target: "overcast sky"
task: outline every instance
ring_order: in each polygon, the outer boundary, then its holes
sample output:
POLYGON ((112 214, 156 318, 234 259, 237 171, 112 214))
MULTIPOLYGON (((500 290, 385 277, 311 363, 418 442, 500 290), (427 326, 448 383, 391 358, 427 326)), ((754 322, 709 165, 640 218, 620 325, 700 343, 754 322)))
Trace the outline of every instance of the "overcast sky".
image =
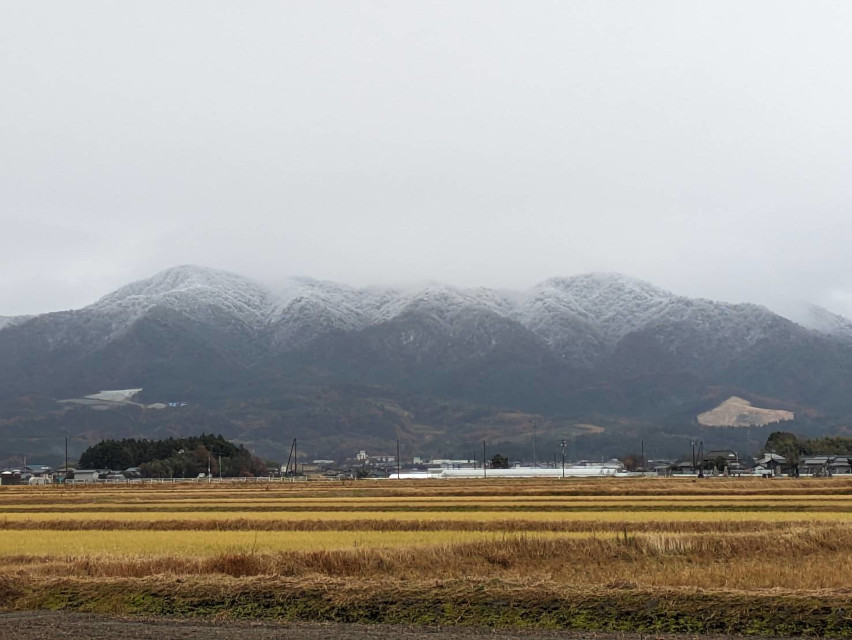
POLYGON ((121 2, 4 0, 0 6, 0 316, 81 307, 120 285, 177 264, 202 264, 268 280, 303 274, 358 285, 437 281, 521 289, 552 276, 602 270, 623 272, 684 294, 768 303, 805 298, 852 316, 852 2, 842 1, 465 1, 169 1, 121 2))

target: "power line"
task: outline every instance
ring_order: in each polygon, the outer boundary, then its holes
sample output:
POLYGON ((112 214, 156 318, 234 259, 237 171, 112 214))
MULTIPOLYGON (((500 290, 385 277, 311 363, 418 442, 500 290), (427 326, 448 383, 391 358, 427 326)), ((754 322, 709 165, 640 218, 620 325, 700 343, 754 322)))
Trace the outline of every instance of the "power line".
POLYGON ((45 439, 57 439, 66 438, 76 440, 88 440, 88 437, 81 435, 71 435, 59 434, 57 435, 38 435, 16 436, 10 436, 4 435, 0 436, 0 441, 11 439, 22 440, 45 439))

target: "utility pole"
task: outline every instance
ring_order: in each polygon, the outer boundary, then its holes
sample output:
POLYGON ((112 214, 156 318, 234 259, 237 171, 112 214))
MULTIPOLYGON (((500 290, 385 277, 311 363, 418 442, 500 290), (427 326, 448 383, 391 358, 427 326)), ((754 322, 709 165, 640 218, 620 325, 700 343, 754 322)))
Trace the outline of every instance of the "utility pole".
POLYGON ((532 420, 533 440, 533 450, 534 464, 534 468, 537 468, 537 462, 536 439, 536 420, 534 419, 532 420))
POLYGON ((642 469, 644 473, 646 465, 645 460, 645 442, 643 439, 641 442, 641 447, 642 469))
POLYGON ((221 451, 218 455, 219 476, 221 482, 222 478, 222 458, 221 451))
POLYGON ((691 441, 692 451, 692 459, 693 473, 697 472, 696 471, 696 465, 695 446, 695 440, 691 441))
POLYGON ((287 463, 285 469, 285 476, 292 474, 292 476, 295 476, 295 472, 291 466, 291 462, 293 458, 294 449, 296 444, 296 440, 294 439, 289 452, 287 463))
POLYGON ((562 477, 564 480, 565 476, 565 454, 566 440, 562 438, 561 442, 562 464, 562 477))
POLYGON ((68 472, 68 434, 64 434, 65 442, 65 466, 63 474, 63 484, 67 484, 68 472))
POLYGON ((398 437, 396 443, 396 449, 397 471, 397 479, 401 479, 401 473, 400 450, 400 442, 398 437))
POLYGON ((487 477, 486 460, 486 445, 485 440, 482 441, 483 447, 483 477, 485 478, 487 477))

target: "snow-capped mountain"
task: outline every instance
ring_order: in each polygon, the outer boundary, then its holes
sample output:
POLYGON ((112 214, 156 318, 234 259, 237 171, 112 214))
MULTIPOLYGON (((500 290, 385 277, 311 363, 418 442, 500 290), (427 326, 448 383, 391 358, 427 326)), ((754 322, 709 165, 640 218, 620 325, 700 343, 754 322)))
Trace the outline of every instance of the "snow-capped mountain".
POLYGON ((269 292, 269 302, 264 315, 275 347, 285 349, 302 347, 318 337, 331 332, 343 332, 360 330, 371 322, 372 297, 371 293, 343 285, 306 278, 295 278, 287 281, 273 293, 269 292))
POLYGON ((228 272, 194 266, 180 266, 159 273, 148 279, 129 284, 105 296, 82 310, 108 321, 112 333, 121 331, 155 308, 166 308, 195 321, 221 321, 224 317, 249 329, 259 329, 267 322, 269 304, 268 291, 248 279, 228 272))
POLYGON ((592 326, 603 341, 611 344, 663 314, 668 307, 680 298, 648 283, 618 274, 608 273, 591 273, 568 278, 554 278, 537 285, 523 302, 520 311, 522 320, 528 325, 539 323, 544 317, 553 320, 548 329, 559 329, 559 318, 568 318, 587 323, 592 326))
MULTIPOLYGON (((81 336, 71 336, 75 329, 96 335, 101 346, 154 312, 167 312, 194 323, 227 324, 252 333, 264 331, 278 350, 301 348, 325 334, 355 332, 409 315, 423 316, 452 334, 468 314, 485 313, 520 324, 562 359, 570 359, 574 365, 591 365, 612 354, 623 338, 638 332, 655 332, 672 351, 685 349, 684 339, 704 332, 711 341, 710 350, 724 349, 737 351, 755 344, 775 330, 797 331, 792 323, 765 308, 748 304, 731 304, 679 296, 642 281, 618 274, 599 273, 547 280, 526 292, 509 294, 485 288, 465 289, 435 284, 414 290, 359 288, 306 278, 293 278, 274 288, 225 271, 192 266, 179 266, 118 289, 83 309, 36 317, 40 324, 47 322, 57 330, 48 342, 62 344, 61 335, 76 343, 81 336)), ((829 335, 852 334, 852 321, 815 307, 810 312, 810 329, 829 335)), ((28 317, 0 318, 0 328, 18 326, 32 319, 28 317)))
POLYGON ((554 278, 538 285, 523 299, 516 312, 520 322, 538 336, 563 359, 574 359, 585 366, 596 362, 610 353, 620 339, 645 325, 671 303, 675 296, 644 282, 616 274, 587 274, 569 278, 554 278))
MULTIPOLYGON (((452 333, 464 315, 483 311, 521 324, 562 358, 573 358, 579 364, 590 364, 608 355, 628 334, 678 325, 713 333, 717 341, 730 347, 752 345, 787 321, 762 306, 743 304, 737 305, 678 296, 643 281, 613 273, 589 274, 548 280, 527 291, 513 295, 485 288, 466 289, 434 284, 415 290, 359 288, 306 278, 292 278, 277 287, 264 286, 247 278, 219 270, 182 265, 118 289, 81 310, 41 316, 86 318, 86 325, 97 325, 100 341, 108 340, 156 310, 166 310, 193 322, 231 324, 252 331, 265 330, 279 349, 300 348, 328 332, 354 332, 410 314, 423 315, 452 333)), ((852 322, 823 310, 813 309, 813 329, 832 335, 852 331, 852 322)), ((0 326, 17 326, 31 318, 0 318, 0 326)))
POLYGON ((523 293, 433 285, 414 289, 360 288, 304 278, 290 279, 274 287, 219 270, 183 265, 120 288, 84 309, 0 322, 0 394, 36 393, 49 389, 66 396, 96 388, 140 387, 181 388, 183 395, 216 388, 218 393, 233 393, 234 384, 247 391, 270 384, 298 383, 309 376, 355 382, 397 385, 433 393, 525 403, 541 403, 562 409, 583 396, 582 388, 617 389, 624 403, 639 395, 623 385, 662 385, 656 378, 663 375, 667 402, 678 402, 697 389, 736 382, 744 392, 795 396, 826 395, 822 377, 830 370, 836 381, 852 366, 848 342, 837 338, 852 324, 836 316, 819 331, 806 328, 757 305, 724 303, 675 295, 643 281, 616 274, 590 274, 548 280, 523 293))

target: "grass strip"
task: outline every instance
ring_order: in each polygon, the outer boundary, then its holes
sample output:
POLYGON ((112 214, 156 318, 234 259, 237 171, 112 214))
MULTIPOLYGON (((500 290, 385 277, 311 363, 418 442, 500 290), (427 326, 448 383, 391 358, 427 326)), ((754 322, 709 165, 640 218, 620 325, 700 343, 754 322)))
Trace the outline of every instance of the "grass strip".
MULTIPOLYGON (((804 526, 802 521, 719 520, 715 521, 677 521, 655 520, 633 521, 573 520, 534 520, 512 519, 497 520, 389 519, 382 520, 370 519, 337 520, 331 519, 265 519, 245 518, 225 519, 212 518, 206 519, 126 520, 102 519, 0 520, 0 530, 105 531, 121 530, 144 531, 409 531, 478 531, 512 533, 533 532, 623 532, 638 533, 649 532, 672 533, 752 533, 768 531, 782 531, 804 526)), ((846 528, 851 525, 844 522, 824 522, 812 526, 846 528)))
POLYGON ((303 579, 270 578, 201 580, 161 578, 94 580, 65 579, 29 580, 7 576, 0 579, 0 598, 7 609, 46 609, 118 615, 145 615, 239 619, 269 619, 285 621, 366 623, 586 630, 607 632, 731 634, 766 636, 809 636, 852 637, 848 593, 819 593, 785 594, 677 589, 635 589, 616 586, 572 589, 546 582, 528 583, 495 579, 403 582, 319 578, 303 579))
MULTIPOLYGON (((282 504, 276 505, 258 505, 247 503, 236 505, 201 504, 197 505, 165 505, 154 507, 142 505, 85 505, 85 511, 93 513, 149 513, 153 510, 159 513, 218 513, 239 512, 278 513, 282 512, 303 514, 318 513, 361 513, 379 510, 386 513, 616 513, 765 513, 775 513, 781 511, 793 513, 850 513, 850 506, 842 503, 785 504, 781 505, 753 503, 747 504, 682 505, 675 504, 597 505, 476 504, 440 505, 326 505, 306 506, 282 504)), ((82 508, 71 505, 52 505, 40 507, 0 507, 0 514, 16 514, 31 511, 39 513, 78 513, 82 508)))

